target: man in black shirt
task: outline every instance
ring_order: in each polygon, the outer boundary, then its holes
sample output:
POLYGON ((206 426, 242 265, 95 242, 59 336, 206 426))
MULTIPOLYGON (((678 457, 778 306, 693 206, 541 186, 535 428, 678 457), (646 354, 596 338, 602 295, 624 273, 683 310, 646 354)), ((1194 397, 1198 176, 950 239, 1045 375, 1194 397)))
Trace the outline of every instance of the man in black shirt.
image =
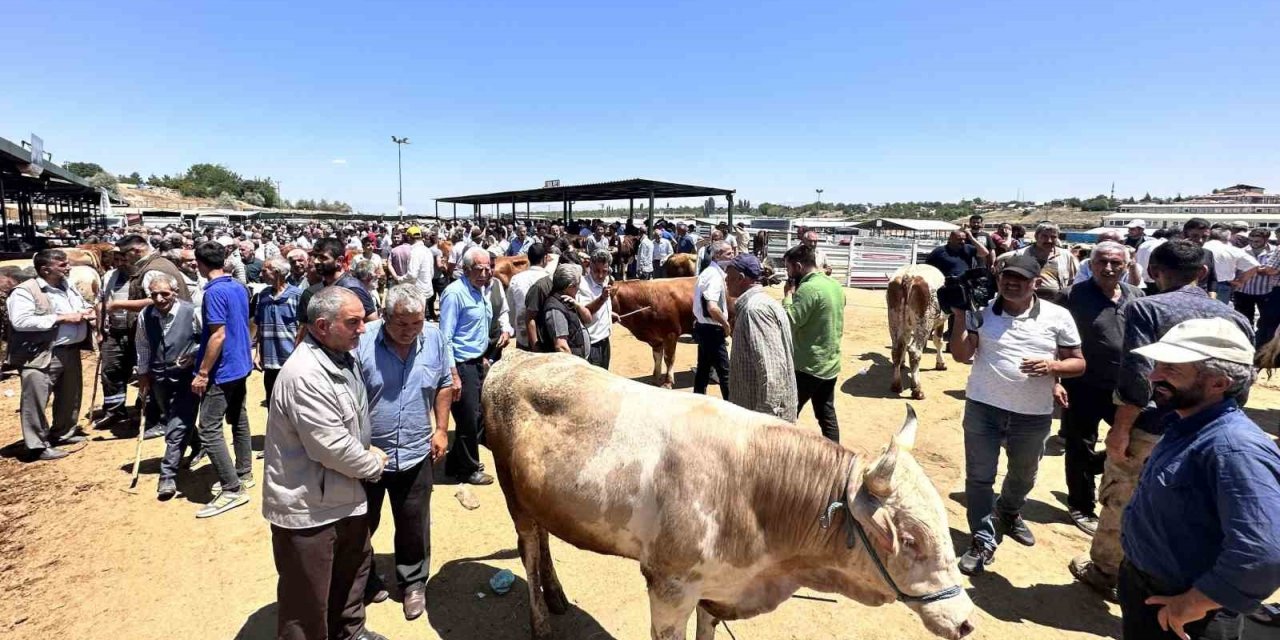
POLYGON ((1095 452, 1099 422, 1105 420, 1109 425, 1114 422, 1115 406, 1112 399, 1123 355, 1124 323, 1123 308, 1129 301, 1144 296, 1141 290, 1123 281, 1129 262, 1128 250, 1117 242, 1101 242, 1093 249, 1090 259, 1091 278, 1066 289, 1061 303, 1072 314, 1081 336, 1083 354, 1087 363, 1087 375, 1062 381, 1067 397, 1060 433, 1064 440, 1069 513, 1074 525, 1091 536, 1097 527, 1094 477, 1102 473, 1106 452, 1095 452))
POLYGON ((365 322, 371 322, 378 319, 379 315, 372 297, 361 282, 346 271, 345 244, 336 237, 326 237, 315 241, 310 257, 312 267, 321 280, 317 283, 305 289, 299 299, 298 308, 298 331, 297 342, 301 342, 306 333, 309 320, 308 309, 311 298, 317 293, 328 286, 340 286, 353 292, 360 301, 366 315, 365 322))
POLYGON ((934 249, 926 260, 926 264, 936 267, 947 278, 958 277, 968 270, 984 265, 989 252, 983 243, 976 240, 970 231, 963 229, 958 229, 951 232, 947 243, 934 249))

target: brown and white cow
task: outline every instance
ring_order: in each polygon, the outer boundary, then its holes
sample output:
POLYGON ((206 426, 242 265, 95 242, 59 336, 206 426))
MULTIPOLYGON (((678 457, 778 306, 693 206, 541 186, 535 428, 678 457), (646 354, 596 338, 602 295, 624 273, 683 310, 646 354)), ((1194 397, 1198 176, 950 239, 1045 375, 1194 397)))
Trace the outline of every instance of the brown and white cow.
POLYGON ((936 370, 946 370, 946 365, 943 357, 942 340, 946 324, 946 316, 939 306, 938 291, 946 281, 940 270, 928 265, 917 264, 900 267, 890 279, 886 293, 891 344, 893 375, 890 390, 898 394, 903 388, 902 369, 909 365, 908 381, 912 389, 912 399, 924 399, 925 395, 919 379, 920 361, 927 342, 932 336, 937 353, 936 370))
POLYGON ((579 548, 638 560, 649 590, 652 639, 683 640, 688 618, 697 609, 697 640, 712 640, 718 620, 743 619, 771 611, 801 588, 841 594, 871 607, 905 601, 933 634, 959 639, 972 631, 972 603, 960 587, 943 501, 910 452, 917 428, 913 412, 882 455, 872 458, 852 452, 816 433, 711 397, 654 388, 611 374, 568 355, 518 353, 505 357, 491 369, 482 395, 487 441, 516 531, 530 594, 532 637, 537 640, 553 637, 549 613, 564 613, 569 605, 549 555, 548 536, 552 534, 579 548))
POLYGON ((697 268, 697 256, 692 254, 677 253, 668 257, 664 263, 664 273, 666 278, 673 278, 694 276, 698 275, 697 268))
POLYGON ((495 258, 493 265, 493 276, 499 279, 502 283, 504 287, 509 286, 511 278, 515 275, 528 269, 530 265, 527 255, 521 255, 513 256, 502 256, 495 258))
POLYGON ((654 362, 653 377, 664 387, 671 388, 674 384, 674 362, 677 343, 680 335, 692 333, 694 321, 692 302, 697 278, 687 277, 650 280, 613 281, 612 311, 622 317, 620 323, 638 339, 652 347, 654 362))

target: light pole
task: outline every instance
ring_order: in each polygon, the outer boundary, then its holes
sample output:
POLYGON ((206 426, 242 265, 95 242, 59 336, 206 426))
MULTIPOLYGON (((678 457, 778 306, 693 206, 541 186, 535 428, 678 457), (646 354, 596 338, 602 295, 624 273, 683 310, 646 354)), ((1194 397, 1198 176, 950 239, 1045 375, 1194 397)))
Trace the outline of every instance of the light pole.
POLYGON ((404 209, 403 204, 402 156, 401 153, 402 146, 411 143, 407 137, 399 137, 392 135, 391 138, 393 143, 397 144, 398 176, 398 183, 399 187, 398 196, 398 214, 401 221, 403 220, 404 209))
POLYGON ((819 216, 821 213, 821 196, 824 190, 824 189, 819 188, 815 190, 817 194, 817 209, 819 216))

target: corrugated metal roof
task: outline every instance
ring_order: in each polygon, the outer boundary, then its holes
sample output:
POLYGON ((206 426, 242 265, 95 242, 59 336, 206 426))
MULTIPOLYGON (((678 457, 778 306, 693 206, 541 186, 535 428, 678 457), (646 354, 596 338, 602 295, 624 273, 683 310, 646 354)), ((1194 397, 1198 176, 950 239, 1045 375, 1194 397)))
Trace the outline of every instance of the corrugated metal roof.
POLYGON ((916 219, 882 218, 878 218, 861 222, 853 226, 863 229, 888 228, 913 231, 950 231, 958 229, 958 226, 949 222, 938 220, 916 219), (877 226, 877 221, 883 223, 877 226))

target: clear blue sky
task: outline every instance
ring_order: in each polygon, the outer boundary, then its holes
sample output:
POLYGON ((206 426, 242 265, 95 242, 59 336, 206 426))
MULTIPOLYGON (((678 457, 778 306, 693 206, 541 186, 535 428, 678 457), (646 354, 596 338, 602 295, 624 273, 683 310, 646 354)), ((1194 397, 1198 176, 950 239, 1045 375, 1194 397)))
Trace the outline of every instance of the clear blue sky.
POLYGON ((18 140, 38 132, 57 161, 97 161, 113 172, 176 173, 196 162, 220 162, 245 175, 277 177, 286 197, 339 198, 367 211, 394 211, 396 191, 395 135, 411 137, 404 158, 406 207, 426 211, 435 196, 539 186, 552 177, 569 184, 639 176, 728 187, 754 202, 811 202, 821 186, 824 201, 955 200, 965 197, 1046 199, 1105 192, 1115 180, 1118 195, 1194 193, 1243 181, 1280 191, 1280 3, 1188 0, 1149 2, 729 2, 540 2, 394 3, 321 0, 309 3, 231 2, 9 2, 3 11, 7 57, 0 73, 0 137, 18 140))

